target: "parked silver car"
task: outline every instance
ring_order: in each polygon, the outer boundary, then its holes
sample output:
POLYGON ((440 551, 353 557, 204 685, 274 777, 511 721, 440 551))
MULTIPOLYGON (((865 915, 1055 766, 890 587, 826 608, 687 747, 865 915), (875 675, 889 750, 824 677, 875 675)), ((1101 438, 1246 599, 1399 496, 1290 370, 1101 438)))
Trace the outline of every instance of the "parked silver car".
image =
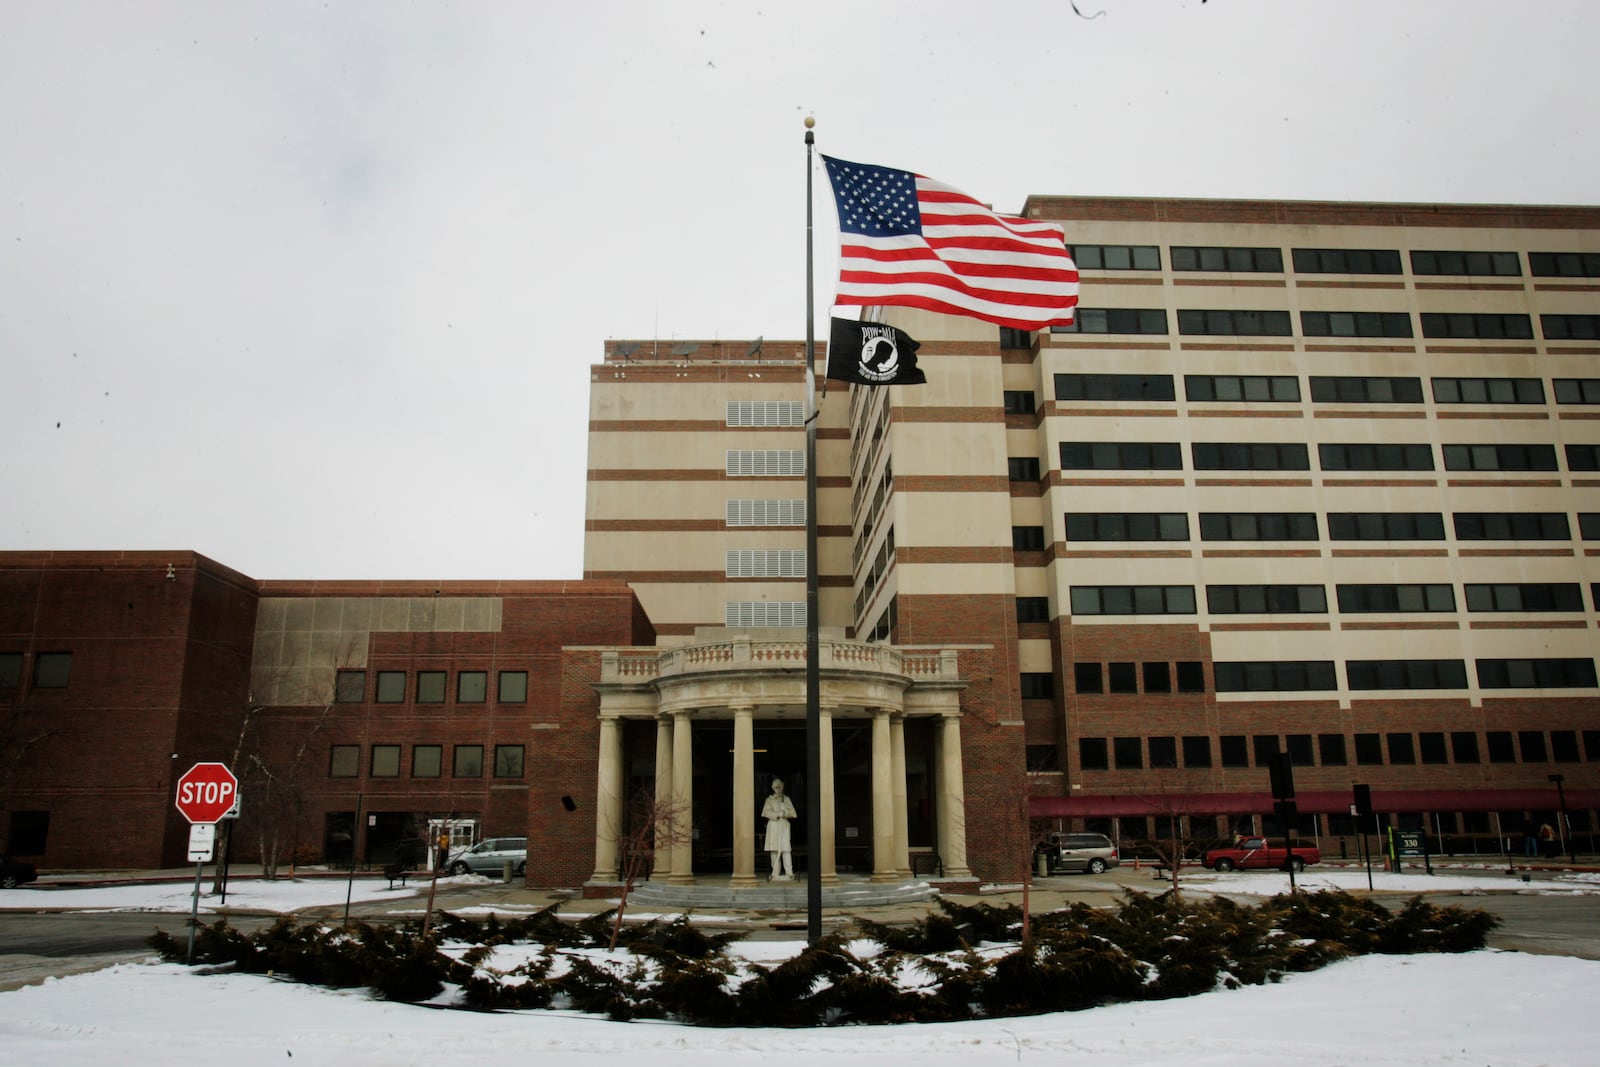
POLYGON ((469 848, 451 855, 446 868, 451 875, 471 873, 498 876, 502 874, 506 862, 511 861, 514 874, 521 876, 525 870, 527 855, 527 837, 490 837, 482 840, 469 848))
POLYGON ((1053 871, 1077 871, 1098 874, 1120 865, 1118 849, 1110 839, 1101 833, 1064 833, 1055 835, 1053 841, 1054 847, 1051 857, 1051 866, 1053 871))

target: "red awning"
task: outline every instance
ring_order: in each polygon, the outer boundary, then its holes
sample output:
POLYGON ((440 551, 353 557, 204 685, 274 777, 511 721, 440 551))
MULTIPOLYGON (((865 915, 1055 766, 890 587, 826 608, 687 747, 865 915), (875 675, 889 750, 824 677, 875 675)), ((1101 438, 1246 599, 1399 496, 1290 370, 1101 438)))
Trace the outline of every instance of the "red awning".
MULTIPOLYGON (((1185 815, 1222 815, 1267 813, 1273 811, 1273 800, 1269 792, 1227 793, 1088 795, 1030 798, 1030 812, 1035 818, 1185 815)), ((1553 811, 1558 808, 1556 789, 1397 790, 1377 788, 1372 789, 1373 810, 1386 813, 1415 812, 1553 811)), ((1303 791, 1296 796, 1297 809, 1304 814, 1347 814, 1354 799, 1349 790, 1303 791)), ((1568 789, 1565 794, 1568 811, 1600 808, 1600 789, 1568 789)))

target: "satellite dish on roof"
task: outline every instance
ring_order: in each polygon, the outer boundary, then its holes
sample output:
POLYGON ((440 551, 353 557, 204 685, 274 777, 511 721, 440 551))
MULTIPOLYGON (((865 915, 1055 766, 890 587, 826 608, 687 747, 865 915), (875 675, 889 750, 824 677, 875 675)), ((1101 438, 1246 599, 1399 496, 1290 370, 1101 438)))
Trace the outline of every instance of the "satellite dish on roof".
POLYGON ((642 347, 637 343, 621 344, 616 349, 617 354, 626 359, 630 358, 642 347))
POLYGON ((692 343, 681 343, 671 348, 671 355, 678 357, 687 357, 698 351, 698 344, 692 343))
POLYGON ((762 343, 765 336, 758 336, 750 345, 743 358, 747 360, 760 358, 762 343))

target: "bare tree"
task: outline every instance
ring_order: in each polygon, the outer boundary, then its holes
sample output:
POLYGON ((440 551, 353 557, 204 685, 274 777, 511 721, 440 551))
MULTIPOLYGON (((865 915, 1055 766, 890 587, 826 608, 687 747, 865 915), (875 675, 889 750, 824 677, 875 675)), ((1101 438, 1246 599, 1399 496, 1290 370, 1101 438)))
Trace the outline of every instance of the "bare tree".
POLYGON ((1176 777, 1161 775, 1155 781, 1155 790, 1145 796, 1157 813, 1157 831, 1143 842, 1155 852, 1160 864, 1168 870, 1172 892, 1181 896, 1179 872, 1182 863, 1193 843, 1193 815, 1190 793, 1176 777))
MULTIPOLYGON (((263 879, 274 880, 286 854, 292 871, 296 862, 304 813, 306 787, 303 778, 312 747, 335 714, 337 671, 358 661, 356 638, 348 638, 319 673, 320 681, 293 685, 294 664, 285 665, 255 677, 253 690, 246 696, 230 765, 240 780, 243 813, 256 838, 263 879), (304 729, 291 727, 284 716, 270 712, 268 705, 310 710, 299 714, 304 729), (285 737, 291 738, 292 748, 284 752, 285 737)), ((237 822, 224 838, 224 849, 230 849, 237 822)))
POLYGON ((636 791, 629 807, 626 826, 616 836, 621 861, 622 887, 609 947, 614 949, 618 942, 629 895, 637 879, 653 870, 656 854, 691 840, 690 806, 675 797, 658 799, 652 786, 636 791))
POLYGON ((1031 947, 1031 888, 1036 858, 1041 847, 1053 841, 1053 830, 1048 820, 1035 818, 1031 810, 1032 787, 1030 779, 1026 775, 1014 780, 1003 796, 999 809, 1000 818, 996 819, 992 829, 1004 867, 1020 873, 1022 889, 1022 944, 1025 950, 1031 947))

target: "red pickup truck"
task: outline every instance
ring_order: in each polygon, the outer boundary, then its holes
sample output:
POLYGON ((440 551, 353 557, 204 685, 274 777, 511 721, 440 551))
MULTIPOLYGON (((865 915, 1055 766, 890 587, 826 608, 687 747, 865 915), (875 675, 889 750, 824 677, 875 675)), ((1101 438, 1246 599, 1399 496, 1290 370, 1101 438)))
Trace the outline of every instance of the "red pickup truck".
POLYGON ((1295 844, 1291 850, 1280 845, 1271 845, 1264 837, 1244 838, 1233 846, 1208 850, 1204 855, 1203 866, 1221 872, 1226 872, 1236 869, 1293 869, 1298 872, 1306 866, 1320 862, 1320 851, 1316 845, 1295 844))

